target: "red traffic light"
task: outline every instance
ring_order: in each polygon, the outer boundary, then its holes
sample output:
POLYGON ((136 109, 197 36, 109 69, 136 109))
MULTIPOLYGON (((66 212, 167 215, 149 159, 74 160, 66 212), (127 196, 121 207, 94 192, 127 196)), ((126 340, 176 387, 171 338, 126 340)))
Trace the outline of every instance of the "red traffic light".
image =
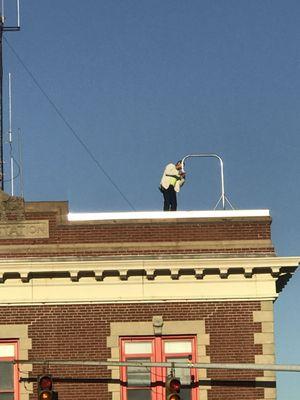
POLYGON ((53 379, 51 375, 47 374, 43 375, 40 375, 37 380, 38 386, 38 400, 52 400, 57 399, 56 392, 53 391, 53 379))
POLYGON ((169 376, 166 381, 166 399, 169 400, 181 400, 181 398, 179 394, 181 387, 181 383, 179 379, 175 377, 169 376))
POLYGON ((52 388, 52 377, 49 375, 42 375, 44 376, 40 376, 39 379, 38 383, 40 391, 41 390, 51 390, 52 388))
POLYGON ((173 392, 178 392, 176 393, 180 392, 181 384, 179 380, 179 379, 176 378, 172 378, 169 383, 170 389, 173 392))

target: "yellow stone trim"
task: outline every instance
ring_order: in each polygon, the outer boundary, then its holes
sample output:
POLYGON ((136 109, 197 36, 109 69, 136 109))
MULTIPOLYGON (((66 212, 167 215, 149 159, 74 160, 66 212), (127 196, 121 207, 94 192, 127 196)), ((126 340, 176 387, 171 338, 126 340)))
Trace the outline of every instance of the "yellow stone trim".
POLYGON ((275 356, 273 355, 255 355, 255 363, 258 364, 274 364, 275 360, 275 356))
POLYGON ((16 245, 12 244, 0 246, 0 254, 9 252, 12 254, 30 250, 30 254, 47 253, 62 253, 73 252, 76 250, 94 251, 109 250, 115 251, 119 249, 150 249, 154 250, 167 249, 185 250, 188 248, 192 250, 197 249, 201 250, 204 249, 220 249, 261 248, 273 248, 272 240, 233 240, 211 241, 185 241, 149 242, 126 242, 104 243, 85 243, 61 244, 21 245, 16 245))
MULTIPOLYGON (((99 256, 91 257, 87 256, 78 258, 77 256, 58 256, 50 259, 48 257, 5 259, 0 260, 0 269, 1 273, 10 272, 21 272, 26 273, 40 271, 46 272, 49 271, 94 271, 134 269, 151 270, 170 268, 176 269, 212 269, 225 270, 237 268, 252 272, 253 269, 269 268, 269 271, 265 274, 269 275, 272 271, 282 267, 295 269, 300 262, 300 258, 292 257, 257 257, 253 258, 243 257, 225 257, 205 258, 198 255, 186 257, 182 255, 160 257, 156 256, 150 256, 136 257, 132 256, 112 257, 103 257, 99 256)), ((23 246, 28 251, 30 246, 23 246)), ((77 247, 73 244, 69 249, 77 247)), ((9 245, 7 250, 11 250, 9 245)), ((241 271, 242 276, 245 271, 241 271)), ((98 243, 97 248, 100 248, 98 243)))
POLYGON ((273 313, 274 307, 273 302, 271 301, 261 301, 261 311, 272 311, 273 313))
POLYGON ((207 400, 208 398, 208 390, 203 388, 199 388, 199 399, 203 400, 207 400))
POLYGON ((254 333, 254 344, 274 344, 274 337, 272 333, 254 333))
POLYGON ((265 388, 264 391, 265 392, 264 395, 266 400, 275 400, 276 398, 276 389, 274 388, 265 388))
POLYGON ((267 377, 267 380, 274 381, 276 381, 276 372, 274 371, 264 371, 264 377, 261 378, 264 380, 266 380, 267 377))
POLYGON ((274 333, 274 322, 262 322, 262 332, 268 333, 266 332, 274 333))
MULTIPOLYGON (((19 221, 15 222, 15 221, 0 223, 0 239, 8 239, 12 240, 17 239, 26 239, 45 238, 49 238, 49 220, 35 220, 31 221, 29 220, 27 221, 19 221)), ((11 244, 10 247, 13 247, 13 244, 11 244)))
MULTIPOLYGON (((261 301, 261 311, 253 311, 253 322, 261 322, 261 333, 254 333, 254 344, 262 344, 263 354, 261 355, 255 355, 255 363, 260 364, 275 364, 275 355, 274 332, 274 318, 273 301, 269 300, 270 301, 261 301)), ((273 371, 264 371, 262 377, 257 377, 255 381, 276 381, 276 373, 273 371)), ((264 400, 276 400, 276 388, 264 388, 264 400)))
POLYGON ((266 355, 274 355, 275 353, 275 347, 274 343, 272 344, 265 344, 261 345, 263 346, 263 354, 266 355))
MULTIPOLYGON (((276 277, 273 271, 282 268, 289 269, 292 274, 297 267, 298 259, 286 257, 227 258, 179 257, 136 257, 129 258, 79 257, 72 257, 4 259, 0 260, 0 304, 23 304, 89 302, 165 301, 190 300, 205 301, 209 299, 230 300, 273 299, 277 297, 276 288, 276 277), (168 272, 161 275, 161 271, 168 272)), ((272 322, 272 311, 262 311, 256 313, 253 321, 272 322)))
MULTIPOLYGON (((28 359, 28 352, 32 347, 32 342, 28 335, 28 325, 19 325, 15 324, 7 325, 0 325, 0 339, 18 339, 19 349, 19 358, 24 359, 28 359)), ((33 383, 26 383, 26 388, 24 382, 19 385, 20 395, 20 400, 29 400, 29 395, 33 393, 33 383)), ((23 377, 28 377, 30 371, 32 371, 32 364, 26 364, 21 366, 22 374, 23 377)))
POLYGON ((273 311, 254 311, 253 314, 253 321, 256 322, 273 322, 274 318, 273 315, 273 311))

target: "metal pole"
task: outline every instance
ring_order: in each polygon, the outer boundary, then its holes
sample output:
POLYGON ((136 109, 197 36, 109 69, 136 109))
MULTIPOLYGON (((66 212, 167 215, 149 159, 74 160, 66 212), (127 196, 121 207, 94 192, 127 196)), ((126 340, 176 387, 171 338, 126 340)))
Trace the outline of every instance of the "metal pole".
POLYGON ((19 159, 20 177, 20 195, 23 199, 24 197, 24 190, 23 173, 23 168, 22 151, 22 146, 21 131, 19 127, 18 132, 18 147, 19 159))
POLYGON ((20 5, 19 0, 17 0, 17 27, 20 28, 20 5))
POLYGON ((1 185, 1 189, 4 190, 4 169, 3 150, 3 53, 3 32, 4 16, 2 15, 0 19, 0 173, 1 185))
POLYGON ((17 8, 17 22, 18 26, 4 26, 5 17, 4 16, 4 0, 2 0, 2 7, 0 19, 0 171, 1 189, 4 190, 4 159, 3 152, 4 154, 3 143, 3 31, 20 31, 20 7, 19 0, 17 0, 16 6, 17 8))
POLYGON ((62 360, 13 360, 14 364, 48 365, 60 365, 83 366, 116 366, 121 367, 125 366, 142 367, 152 367, 181 368, 190 369, 194 368, 199 369, 222 369, 227 370, 231 369, 238 370, 255 370, 296 372, 300 372, 300 365, 260 364, 236 363, 238 364, 214 363, 195 363, 187 362, 189 363, 179 362, 136 362, 104 361, 98 361, 80 360, 76 361, 62 360))
POLYGON ((184 165, 185 161, 187 158, 198 157, 205 157, 216 158, 218 159, 220 163, 221 181, 221 195, 220 199, 222 200, 222 207, 225 211, 225 193, 224 176, 224 172, 223 161, 219 155, 216 154, 206 153, 202 154, 193 154, 185 156, 182 160, 182 170, 184 173, 184 165))
POLYGON ((11 85, 11 73, 9 73, 9 135, 10 155, 10 162, 11 182, 11 194, 13 197, 14 193, 14 163, 13 159, 12 142, 12 104, 11 85))

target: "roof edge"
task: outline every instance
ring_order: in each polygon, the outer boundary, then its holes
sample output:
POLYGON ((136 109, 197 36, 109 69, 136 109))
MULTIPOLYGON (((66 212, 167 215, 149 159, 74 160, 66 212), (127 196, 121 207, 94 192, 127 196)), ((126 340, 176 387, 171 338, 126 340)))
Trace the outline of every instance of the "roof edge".
POLYGON ((270 211, 267 209, 260 209, 258 210, 230 210, 196 211, 176 211, 172 212, 156 211, 145 211, 123 212, 102 212, 98 213, 96 212, 80 213, 70 212, 68 215, 68 221, 72 222, 83 221, 98 221, 121 220, 161 220, 188 219, 201 218, 205 219, 214 218, 230 218, 265 217, 270 217, 270 211))

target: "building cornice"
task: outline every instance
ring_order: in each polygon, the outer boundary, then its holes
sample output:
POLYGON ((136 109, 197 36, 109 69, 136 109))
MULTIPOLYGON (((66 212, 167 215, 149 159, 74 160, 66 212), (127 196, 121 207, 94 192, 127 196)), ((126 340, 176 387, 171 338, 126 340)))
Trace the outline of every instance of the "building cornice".
POLYGON ((72 256, 68 257, 38 258, 14 259, 5 259, 0 260, 0 282, 10 279, 20 278, 23 282, 27 282, 31 279, 46 276, 50 277, 69 276, 72 281, 78 281, 81 277, 88 276, 94 276, 96 280, 102 280, 111 275, 115 276, 118 275, 121 280, 125 280, 134 275, 140 276, 143 272, 147 280, 154 280, 156 276, 162 274, 169 275, 171 279, 178 279, 179 277, 188 275, 193 276, 197 279, 201 279, 207 275, 216 275, 223 279, 227 278, 231 275, 242 275, 247 278, 251 278, 255 275, 260 274, 268 274, 277 279, 282 275, 294 273, 300 262, 300 257, 258 257, 252 258, 248 257, 238 258, 206 258, 192 257, 186 258, 182 257, 178 258, 170 256, 162 257, 153 256, 143 257, 124 257, 120 258, 114 257, 79 257, 72 256))
POLYGON ((57 257, 53 258, 0 259, 0 305, 16 304, 23 305, 49 304, 94 303, 184 301, 221 301, 276 299, 278 294, 299 265, 300 257, 215 258, 186 258, 162 257, 105 259, 100 257, 57 257))

